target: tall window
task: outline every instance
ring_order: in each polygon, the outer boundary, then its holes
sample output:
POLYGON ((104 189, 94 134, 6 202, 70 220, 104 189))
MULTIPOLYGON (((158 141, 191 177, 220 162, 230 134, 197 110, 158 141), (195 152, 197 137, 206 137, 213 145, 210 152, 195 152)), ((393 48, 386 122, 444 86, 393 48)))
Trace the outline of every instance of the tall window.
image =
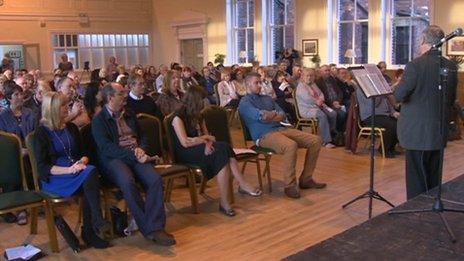
POLYGON ((84 62, 89 61, 91 68, 101 68, 105 66, 111 56, 116 57, 118 63, 127 66, 137 64, 147 65, 149 62, 149 38, 148 34, 52 34, 54 65, 55 69, 60 62, 59 58, 62 53, 67 53, 69 59, 73 64, 75 69, 84 68, 84 62))
POLYGON ((420 43, 420 38, 422 31, 430 24, 429 10, 430 4, 430 0, 391 0, 392 34, 392 44, 391 48, 392 54, 392 64, 405 64, 416 57, 418 54, 418 50, 420 43))
POLYGON ((367 63, 368 59, 368 0, 337 0, 338 26, 338 63, 346 64, 351 63, 361 64, 362 63, 367 63))
POLYGON ((276 60, 281 52, 288 48, 294 48, 295 41, 294 24, 295 9, 294 0, 269 0, 269 22, 271 53, 271 63, 275 63, 276 60))
POLYGON ((233 3, 232 15, 233 19, 234 53, 234 63, 246 63, 253 62, 255 57, 254 46, 254 0, 234 0, 233 3))

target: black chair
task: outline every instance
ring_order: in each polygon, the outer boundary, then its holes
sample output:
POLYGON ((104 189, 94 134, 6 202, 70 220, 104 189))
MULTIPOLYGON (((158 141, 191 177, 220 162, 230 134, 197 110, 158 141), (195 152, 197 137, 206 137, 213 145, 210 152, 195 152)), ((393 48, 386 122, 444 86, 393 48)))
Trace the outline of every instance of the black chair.
MULTIPOLYGON (((193 213, 199 213, 197 194, 195 184, 195 173, 188 166, 172 162, 170 165, 158 166, 160 167, 154 166, 155 169, 166 182, 165 197, 165 202, 170 202, 173 185, 173 180, 177 178, 187 178, 189 189, 193 213)), ((137 115, 139 125, 147 138, 148 146, 146 153, 151 156, 157 155, 165 161, 163 162, 168 162, 168 158, 163 148, 162 135, 162 129, 161 122, 155 117, 148 114, 141 113, 137 115)))
MULTIPOLYGON (((50 203, 50 210, 53 220, 55 216, 53 207, 60 204, 72 202, 77 202, 79 207, 78 218, 78 222, 77 227, 79 227, 82 222, 82 203, 83 205, 82 195, 78 194, 74 195, 70 197, 63 197, 42 191, 39 184, 39 176, 37 167, 37 163, 34 151, 35 151, 34 146, 35 133, 31 132, 26 138, 26 147, 27 147, 32 168, 33 178, 35 190, 45 197, 46 201, 50 203)), ((56 231, 57 230, 53 229, 55 240, 56 238, 56 231)), ((56 246, 58 250, 58 241, 56 246)))
MULTIPOLYGON (((217 141, 225 142, 229 144, 234 148, 233 144, 228 123, 227 113, 225 109, 218 106, 211 106, 202 110, 202 116, 204 120, 209 133, 215 137, 217 141)), ((243 162, 244 164, 242 171, 243 172, 247 162, 255 163, 257 168, 257 173, 259 185, 261 190, 263 190, 263 186, 262 182, 260 166, 259 155, 256 153, 241 153, 236 155, 236 160, 239 162, 243 162)))
POLYGON ((1 168, 0 173, 0 185, 2 188, 11 187, 0 194, 0 214, 4 214, 21 210, 30 209, 31 217, 31 221, 30 234, 37 234, 37 230, 38 208, 44 207, 46 216, 46 220, 50 243, 50 246, 53 252, 59 252, 57 237, 50 205, 40 193, 36 191, 29 191, 28 188, 24 168, 23 158, 21 152, 22 148, 20 139, 16 135, 0 131, 0 164, 1 168), (15 190, 14 187, 22 187, 22 190, 15 190))
MULTIPOLYGON (((172 125, 172 122, 175 116, 172 112, 171 114, 167 115, 164 120, 164 126, 167 137, 169 153, 170 158, 173 163, 177 162, 174 151, 173 138, 171 134, 172 133, 174 132, 172 125)), ((205 191, 206 185, 206 181, 203 176, 201 168, 198 166, 186 164, 190 169, 192 173, 196 175, 201 176, 202 180, 200 190, 200 194, 208 198, 204 191, 205 191)), ((229 193, 230 197, 229 200, 232 204, 234 201, 233 193, 229 193)), ((230 185, 229 190, 232 191, 232 185, 230 182, 230 185)), ((189 183, 191 183, 190 180, 189 183)))
MULTIPOLYGON (((274 150, 267 148, 262 147, 255 144, 249 148, 257 152, 259 156, 259 160, 264 161, 265 163, 265 170, 264 168, 263 176, 267 176, 267 179, 269 192, 272 192, 272 183, 270 167, 270 162, 272 155, 276 154, 274 150)), ((249 131, 249 130, 240 114, 240 111, 238 111, 243 137, 245 147, 249 147, 248 146, 247 142, 254 142, 249 131)), ((245 161, 242 171, 242 173, 246 165, 245 161)))

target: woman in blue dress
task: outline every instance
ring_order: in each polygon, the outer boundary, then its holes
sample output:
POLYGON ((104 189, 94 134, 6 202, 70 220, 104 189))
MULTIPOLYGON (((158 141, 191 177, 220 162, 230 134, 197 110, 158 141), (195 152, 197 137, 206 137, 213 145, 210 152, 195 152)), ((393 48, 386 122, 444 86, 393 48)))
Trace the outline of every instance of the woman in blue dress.
POLYGON ((81 138, 77 126, 70 122, 64 122, 68 114, 68 103, 66 97, 59 93, 55 92, 50 92, 44 95, 42 106, 42 115, 41 124, 37 129, 35 133, 34 146, 34 153, 37 161, 40 183, 42 191, 63 197, 68 197, 80 192, 83 194, 83 221, 82 238, 87 245, 97 248, 105 248, 109 246, 109 242, 102 239, 102 235, 112 227, 108 221, 104 220, 101 212, 98 173, 97 169, 93 166, 88 164, 88 158, 83 153, 81 138))
POLYGON ((220 194, 221 196, 219 207, 220 212, 228 216, 235 216, 235 212, 227 200, 228 194, 229 178, 231 174, 239 182, 239 193, 245 194, 256 197, 262 194, 261 190, 252 186, 244 179, 243 175, 239 170, 237 161, 233 150, 229 144, 224 142, 217 142, 214 136, 208 135, 205 125, 201 120, 200 113, 203 107, 203 100, 206 95, 205 91, 199 86, 191 86, 187 91, 183 99, 184 105, 174 113, 175 116, 172 121, 171 136, 174 142, 175 157, 181 163, 200 166, 205 179, 210 179, 216 176, 218 181, 220 194))

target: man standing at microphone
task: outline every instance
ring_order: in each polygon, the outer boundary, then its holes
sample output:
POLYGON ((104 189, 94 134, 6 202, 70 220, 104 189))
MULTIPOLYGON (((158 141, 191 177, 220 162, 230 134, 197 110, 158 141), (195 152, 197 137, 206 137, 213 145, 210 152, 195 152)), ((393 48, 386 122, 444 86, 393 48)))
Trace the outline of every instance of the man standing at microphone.
POLYGON ((431 25, 422 32, 420 50, 421 56, 413 60, 406 65, 404 74, 394 94, 397 101, 402 103, 401 112, 398 122, 398 136, 401 146, 406 149, 406 183, 408 200, 440 184, 439 177, 440 149, 446 145, 450 106, 454 103, 457 83, 457 68, 454 63, 441 56, 441 51, 432 47, 444 38, 444 33, 440 27, 431 25), (443 86, 439 90, 440 80, 439 73, 440 60, 442 68, 447 70, 447 87, 443 86), (444 99, 444 129, 446 133, 442 133, 440 121, 441 117, 441 106, 442 90, 447 95, 444 99))

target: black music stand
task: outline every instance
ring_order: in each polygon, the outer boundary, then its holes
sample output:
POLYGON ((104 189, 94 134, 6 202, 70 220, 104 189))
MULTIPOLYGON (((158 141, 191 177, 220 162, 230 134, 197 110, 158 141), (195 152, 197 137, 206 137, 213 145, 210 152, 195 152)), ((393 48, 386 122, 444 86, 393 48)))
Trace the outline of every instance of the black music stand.
POLYGON ((393 92, 391 88, 384 78, 377 66, 370 64, 366 64, 359 67, 350 67, 349 69, 357 82, 359 87, 363 92, 366 97, 372 100, 371 132, 370 159, 370 181, 369 190, 350 201, 341 207, 344 208, 358 200, 365 198, 369 198, 369 215, 368 213, 369 220, 372 216, 372 209, 373 199, 382 201, 393 207, 395 206, 374 190, 375 152, 375 98, 391 94, 393 92))

